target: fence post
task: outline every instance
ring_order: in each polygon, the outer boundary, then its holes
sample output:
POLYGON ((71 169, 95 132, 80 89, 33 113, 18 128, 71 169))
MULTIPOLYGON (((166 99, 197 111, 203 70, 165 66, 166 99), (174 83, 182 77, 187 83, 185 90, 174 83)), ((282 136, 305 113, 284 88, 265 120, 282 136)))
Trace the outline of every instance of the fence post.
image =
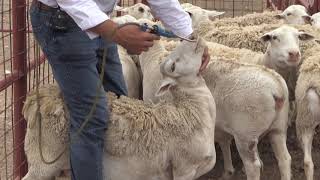
POLYGON ((13 67, 14 71, 18 73, 18 79, 13 84, 13 93, 14 107, 13 121, 14 127, 13 131, 14 139, 13 146, 14 144, 14 152, 13 156, 14 160, 13 164, 14 174, 14 179, 20 180, 27 172, 27 165, 25 156, 24 151, 24 145, 23 143, 25 135, 26 127, 26 123, 24 120, 21 112, 22 112, 23 103, 25 99, 27 91, 27 82, 26 69, 27 63, 26 30, 26 0, 12 0, 13 34, 13 67))

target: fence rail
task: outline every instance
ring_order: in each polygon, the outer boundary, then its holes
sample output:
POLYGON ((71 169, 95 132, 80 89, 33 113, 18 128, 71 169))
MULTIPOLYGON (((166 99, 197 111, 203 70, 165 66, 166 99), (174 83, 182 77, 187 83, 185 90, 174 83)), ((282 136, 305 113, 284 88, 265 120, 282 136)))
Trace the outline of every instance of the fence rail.
MULTIPOLYGON (((35 52, 35 44, 29 19, 28 12, 32 0, 0 0, 0 93, 0 179, 5 180, 10 179, 19 180, 24 176, 27 171, 27 165, 23 149, 24 138, 25 134, 26 123, 21 113, 22 107, 27 94, 36 85, 35 78, 35 68, 39 68, 41 84, 50 83, 54 83, 50 67, 43 54, 37 55, 35 52), (40 65, 36 66, 35 59, 40 59, 40 65)), ((227 16, 235 16, 253 12, 262 12, 266 7, 282 10, 289 5, 296 3, 304 5, 312 14, 320 10, 320 0, 315 0, 312 4, 307 0, 181 0, 181 2, 187 2, 195 4, 207 9, 213 9, 226 11, 227 16)), ((128 6, 142 1, 134 0, 123 0, 119 2, 121 6, 128 6)))

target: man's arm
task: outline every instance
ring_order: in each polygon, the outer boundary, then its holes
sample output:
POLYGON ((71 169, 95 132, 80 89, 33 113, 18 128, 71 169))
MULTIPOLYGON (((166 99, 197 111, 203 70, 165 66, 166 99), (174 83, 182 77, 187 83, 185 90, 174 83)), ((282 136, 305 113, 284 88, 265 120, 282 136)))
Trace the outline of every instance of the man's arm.
POLYGON ((147 0, 151 9, 152 9, 154 15, 162 21, 165 27, 172 31, 173 33, 183 37, 186 37, 190 35, 193 31, 192 26, 192 22, 190 17, 182 8, 178 0, 147 0))

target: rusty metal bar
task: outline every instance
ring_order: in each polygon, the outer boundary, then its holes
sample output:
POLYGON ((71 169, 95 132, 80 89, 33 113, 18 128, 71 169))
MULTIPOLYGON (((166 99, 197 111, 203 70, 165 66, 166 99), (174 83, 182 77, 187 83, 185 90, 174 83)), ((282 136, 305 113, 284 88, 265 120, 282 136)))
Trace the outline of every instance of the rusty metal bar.
MULTIPOLYGON (((12 74, 6 76, 6 78, 0 80, 0 91, 2 91, 9 87, 11 84, 12 86, 12 82, 14 82, 18 80, 24 76, 27 76, 27 72, 23 74, 18 71, 15 71, 11 73, 12 74)), ((36 68, 36 63, 34 59, 32 62, 31 61, 27 69, 29 71, 30 71, 36 68)), ((43 54, 40 58, 40 64, 41 64, 45 62, 45 58, 46 58, 43 54)))
POLYGON ((23 104, 27 91, 27 85, 26 66, 27 62, 26 29, 26 0, 12 0, 13 34, 13 70, 18 73, 18 79, 14 82, 13 87, 14 108, 13 121, 18 125, 14 127, 13 138, 13 143, 14 147, 20 147, 15 150, 13 157, 13 167, 16 171, 14 173, 14 179, 20 180, 27 172, 27 164, 21 164, 26 161, 26 159, 24 151, 23 146, 19 146, 24 140, 26 128, 26 121, 18 121, 23 118, 22 113, 21 115, 23 104))

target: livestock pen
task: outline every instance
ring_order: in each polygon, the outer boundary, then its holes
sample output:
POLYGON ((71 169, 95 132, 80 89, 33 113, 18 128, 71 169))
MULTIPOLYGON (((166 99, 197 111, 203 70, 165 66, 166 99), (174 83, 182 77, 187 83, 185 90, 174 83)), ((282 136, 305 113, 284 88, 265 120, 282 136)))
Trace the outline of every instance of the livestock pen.
MULTIPOLYGON (((32 30, 29 17, 29 10, 32 0, 0 0, 0 180, 8 180, 10 179, 19 180, 24 176, 27 171, 27 164, 23 149, 26 127, 26 123, 21 114, 22 106, 28 92, 34 88, 36 84, 36 76, 40 79, 40 85, 50 83, 54 83, 54 79, 50 67, 42 53, 37 51, 37 46, 32 34, 32 30), (37 68, 39 74, 35 73, 37 68)), ((255 12, 261 12, 267 8, 283 10, 289 5, 298 3, 306 6, 311 14, 320 11, 320 0, 309 1, 301 0, 296 1, 292 0, 195 0, 181 0, 181 2, 188 2, 206 9, 213 9, 226 12, 225 17, 233 17, 255 12)), ((221 168, 221 164, 217 163, 217 167, 214 171, 201 179, 205 180, 217 178, 219 173, 217 169, 221 168)), ((125 6, 129 6, 138 2, 138 0, 121 0, 118 5, 125 6)), ((294 174, 300 173, 303 178, 303 169, 302 163, 293 168, 294 174)), ((274 169, 267 167, 267 174, 262 175, 271 178, 274 169)), ((298 149, 296 142, 287 142, 293 144, 292 149, 298 149)), ((268 160, 268 151, 262 158, 268 160)), ((319 165, 320 156, 318 154, 317 161, 316 166, 319 165)), ((243 179, 245 176, 243 173, 238 176, 243 179)), ((301 151, 300 153, 300 163, 301 161, 301 151)), ((222 159, 218 157, 218 161, 222 159)), ((235 157, 239 161, 241 159, 235 157)), ((237 167, 238 162, 235 161, 237 167)), ((319 171, 316 167, 315 171, 319 171)))

